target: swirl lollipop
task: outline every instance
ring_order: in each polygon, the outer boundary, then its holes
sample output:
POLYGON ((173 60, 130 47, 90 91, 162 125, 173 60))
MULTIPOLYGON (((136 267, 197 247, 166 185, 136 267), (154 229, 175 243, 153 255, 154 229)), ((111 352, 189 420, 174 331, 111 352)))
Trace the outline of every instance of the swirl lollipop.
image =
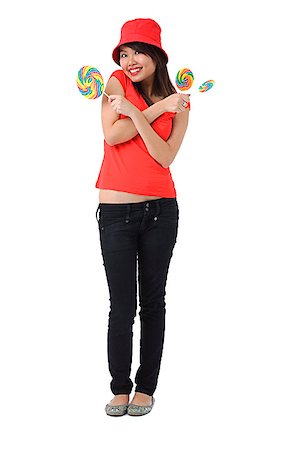
POLYGON ((89 99, 95 99, 101 96, 103 92, 109 99, 109 97, 104 91, 104 83, 103 78, 101 74, 95 67, 89 66, 83 66, 78 72, 77 78, 76 80, 78 89, 82 95, 89 99))
POLYGON ((182 68, 184 69, 179 70, 176 76, 176 80, 175 80, 177 88, 183 91, 190 89, 193 84, 194 80, 194 76, 191 70, 187 68, 182 68))
POLYGON ((199 88, 199 92, 203 93, 204 92, 208 91, 210 89, 214 86, 215 82, 214 80, 210 80, 208 81, 207 81, 201 84, 201 86, 199 88))
MULTIPOLYGON (((194 81, 194 76, 191 70, 187 68, 182 68, 184 69, 179 70, 176 76, 175 82, 177 87, 181 90, 184 91, 190 89, 194 81)), ((183 106, 187 108, 190 108, 190 102, 185 102, 184 101, 183 106)))

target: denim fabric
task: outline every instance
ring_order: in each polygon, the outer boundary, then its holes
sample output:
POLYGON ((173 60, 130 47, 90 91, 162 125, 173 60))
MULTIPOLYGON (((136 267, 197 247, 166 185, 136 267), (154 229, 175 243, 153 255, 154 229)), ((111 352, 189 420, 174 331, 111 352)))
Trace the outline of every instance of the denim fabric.
POLYGON ((137 308, 137 284, 139 289, 140 321, 141 332, 140 343, 140 365, 135 376, 136 390, 152 396, 156 388, 160 367, 163 348, 165 328, 165 290, 170 261, 176 241, 178 229, 179 210, 176 198, 162 198, 153 200, 135 203, 99 203, 96 213, 96 219, 98 223, 101 248, 110 297, 110 306, 107 339, 108 365, 112 379, 110 385, 113 394, 127 394, 132 391, 133 383, 130 377, 132 358, 133 326, 137 308))

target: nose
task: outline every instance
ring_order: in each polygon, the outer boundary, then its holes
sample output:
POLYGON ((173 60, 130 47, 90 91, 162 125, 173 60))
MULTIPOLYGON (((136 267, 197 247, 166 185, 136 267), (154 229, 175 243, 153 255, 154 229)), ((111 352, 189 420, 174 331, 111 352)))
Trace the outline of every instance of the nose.
POLYGON ((128 58, 128 66, 130 66, 134 64, 135 62, 134 54, 131 54, 128 58))

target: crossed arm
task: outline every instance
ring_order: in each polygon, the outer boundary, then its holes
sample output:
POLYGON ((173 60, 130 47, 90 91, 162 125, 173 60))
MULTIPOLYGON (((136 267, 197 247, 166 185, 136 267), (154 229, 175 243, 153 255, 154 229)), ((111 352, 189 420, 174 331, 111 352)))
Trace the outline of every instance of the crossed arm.
MULTIPOLYGON (((135 107, 130 117, 119 120, 119 114, 112 109, 106 97, 103 94, 102 103, 102 123, 103 131, 106 142, 110 145, 116 145, 131 139, 138 134, 141 136, 149 152, 154 159, 166 169, 173 161, 181 145, 188 123, 189 110, 186 110, 181 113, 176 114, 173 123, 171 135, 167 141, 163 140, 153 129, 150 125, 154 120, 166 111, 164 99, 150 106, 142 112, 135 107)), ((118 79, 112 76, 107 84, 106 89, 107 94, 125 95, 124 91, 118 79)))

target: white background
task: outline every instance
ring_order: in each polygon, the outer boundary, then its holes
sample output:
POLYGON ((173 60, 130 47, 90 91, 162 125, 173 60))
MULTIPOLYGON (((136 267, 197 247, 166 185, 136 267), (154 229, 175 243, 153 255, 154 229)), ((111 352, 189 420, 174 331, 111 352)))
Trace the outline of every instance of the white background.
MULTIPOLYGON (((296 45, 296 24, 292 1, 161 2, 157 0, 123 2, 67 1, 12 1, 2 10, 1 19, 1 242, 1 371, 0 375, 1 449, 97 449, 106 446, 123 448, 198 448, 204 450, 296 449, 296 378, 296 243, 296 45), (148 416, 113 418, 106 415, 104 408, 111 397, 106 345, 109 298, 95 215, 99 192, 95 185, 103 157, 103 138, 100 115, 101 99, 87 100, 76 88, 76 74, 82 65, 93 65, 100 70, 105 80, 117 67, 110 57, 119 40, 121 27, 124 22, 138 17, 155 19, 162 26, 162 43, 170 58, 168 68, 172 81, 180 67, 191 67, 197 88, 205 80, 214 79, 216 84, 208 93, 192 93, 190 120, 187 134, 171 169, 176 188, 180 211, 179 231, 169 273, 166 292, 167 317, 165 344, 154 409, 148 416)), ((131 376, 133 380, 139 363, 139 308, 134 327, 134 356, 131 376)))

